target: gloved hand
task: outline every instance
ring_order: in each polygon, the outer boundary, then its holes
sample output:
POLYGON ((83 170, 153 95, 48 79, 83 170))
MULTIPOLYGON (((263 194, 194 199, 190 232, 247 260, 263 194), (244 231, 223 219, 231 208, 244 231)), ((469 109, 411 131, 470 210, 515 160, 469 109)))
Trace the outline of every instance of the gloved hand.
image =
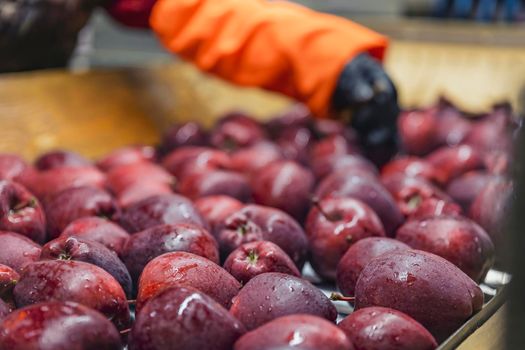
POLYGON ((333 98, 333 108, 344 118, 349 118, 351 124, 359 133, 365 150, 371 158, 380 164, 386 161, 398 150, 397 119, 400 111, 397 101, 397 92, 392 82, 378 61, 365 54, 360 54, 348 63, 341 74, 336 87, 333 98))
POLYGON ((29 70, 42 68, 61 67, 66 65, 75 47, 78 33, 86 23, 92 11, 96 4, 95 0, 0 0, 0 72, 29 70))
POLYGON ((107 11, 114 19, 127 26, 139 28, 149 28, 149 18, 153 7, 157 0, 114 0, 106 6, 107 11))

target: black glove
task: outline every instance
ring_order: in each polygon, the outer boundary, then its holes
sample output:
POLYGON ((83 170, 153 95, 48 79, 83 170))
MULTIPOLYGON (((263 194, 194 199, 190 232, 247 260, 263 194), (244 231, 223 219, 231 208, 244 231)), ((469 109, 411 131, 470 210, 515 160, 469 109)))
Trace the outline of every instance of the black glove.
POLYGON ((378 164, 382 164, 398 151, 397 119, 400 111, 397 101, 397 90, 379 62, 366 54, 361 54, 348 63, 345 67, 339 79, 333 98, 333 106, 337 112, 350 112, 350 123, 358 132, 367 155, 378 164))
POLYGON ((28 70, 43 68, 62 67, 66 65, 75 47, 78 33, 86 23, 97 2, 92 0, 0 0, 0 72, 4 72, 28 70))

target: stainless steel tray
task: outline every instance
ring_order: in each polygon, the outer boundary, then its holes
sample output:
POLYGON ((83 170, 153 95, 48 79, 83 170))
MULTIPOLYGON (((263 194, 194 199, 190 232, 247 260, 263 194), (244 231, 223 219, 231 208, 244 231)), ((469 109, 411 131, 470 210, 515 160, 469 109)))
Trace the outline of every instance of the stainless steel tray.
MULTIPOLYGON (((492 269, 487 275, 484 281, 480 286, 484 294, 484 305, 481 311, 471 318, 461 327, 437 348, 439 350, 454 350, 480 327, 505 303, 507 295, 506 288, 512 277, 507 273, 492 269)), ((328 296, 335 292, 339 292, 333 284, 324 284, 314 271, 308 262, 303 269, 303 277, 311 282, 319 288, 328 296)), ((354 310, 348 303, 342 302, 334 302, 339 314, 338 322, 354 310)))

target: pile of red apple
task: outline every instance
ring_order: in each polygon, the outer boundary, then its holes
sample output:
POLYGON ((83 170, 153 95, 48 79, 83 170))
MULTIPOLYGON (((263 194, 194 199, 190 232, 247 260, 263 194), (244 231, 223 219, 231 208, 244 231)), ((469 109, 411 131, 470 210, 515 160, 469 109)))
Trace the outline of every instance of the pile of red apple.
POLYGON ((501 104, 483 116, 467 116, 445 100, 430 108, 403 112, 398 121, 402 146, 398 156, 380 169, 359 145, 357 133, 337 121, 315 120, 300 106, 263 124, 239 112, 222 117, 208 132, 195 123, 176 125, 166 133, 159 147, 133 146, 118 149, 94 163, 73 152, 57 151, 42 154, 32 165, 15 155, 0 153, 0 350, 102 350, 106 349, 251 350, 315 349, 320 350, 432 350, 483 307, 484 297, 479 285, 495 262, 503 238, 502 221, 512 194, 512 184, 507 175, 513 138, 519 126, 509 107, 501 104), (307 260, 323 282, 335 283, 341 293, 330 298, 300 275, 307 260), (338 313, 334 305, 349 302, 356 310, 337 324, 338 313))

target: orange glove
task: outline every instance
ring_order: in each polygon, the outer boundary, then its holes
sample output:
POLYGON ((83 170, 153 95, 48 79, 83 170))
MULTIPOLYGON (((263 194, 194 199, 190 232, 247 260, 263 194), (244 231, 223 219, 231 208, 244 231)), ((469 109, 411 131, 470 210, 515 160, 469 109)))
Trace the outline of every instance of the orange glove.
POLYGON ((319 13, 288 2, 256 0, 159 0, 153 8, 150 24, 166 47, 183 58, 196 64, 200 69, 240 85, 258 87, 282 93, 307 104, 317 116, 325 117, 330 115, 334 90, 345 65, 358 54, 365 52, 381 60, 387 46, 386 38, 362 26, 338 17, 319 13))

